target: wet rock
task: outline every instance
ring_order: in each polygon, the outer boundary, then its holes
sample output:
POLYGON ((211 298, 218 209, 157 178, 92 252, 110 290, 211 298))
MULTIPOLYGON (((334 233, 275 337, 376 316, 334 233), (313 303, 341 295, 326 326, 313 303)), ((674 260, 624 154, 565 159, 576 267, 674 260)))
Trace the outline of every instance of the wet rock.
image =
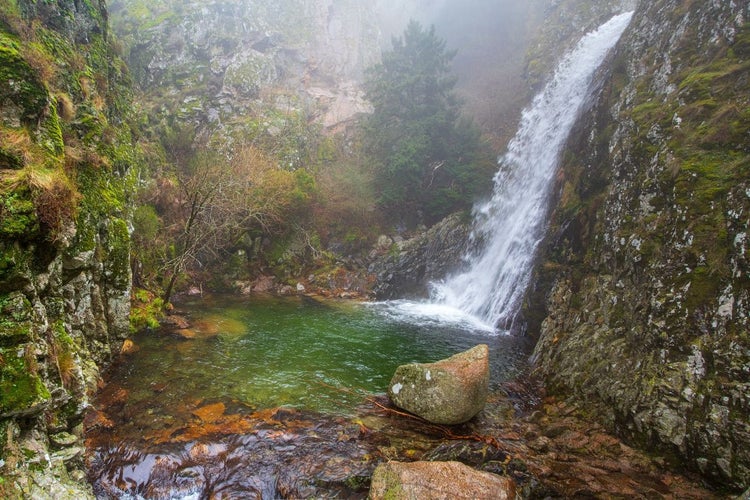
POLYGON ((132 340, 128 339, 124 341, 124 342, 119 352, 124 355, 128 355, 133 354, 139 351, 140 349, 132 340))
POLYGON ((67 432, 59 432, 61 433, 54 434, 49 437, 52 444, 59 447, 67 446, 71 446, 75 444, 78 440, 76 436, 67 432))
POLYGON ((510 459, 509 454, 502 450, 494 446, 478 441, 456 441, 441 444, 429 453, 425 455, 424 460, 428 461, 445 462, 459 462, 474 467, 478 467, 488 462, 493 461, 504 462, 510 459))
POLYGON ((487 345, 482 344, 444 360, 433 363, 403 365, 397 368, 388 388, 388 394, 395 405, 431 422, 441 424, 458 424, 468 421, 483 409, 488 395, 489 373, 489 350, 487 345))
POLYGON ((184 329, 174 330, 174 335, 180 338, 187 340, 195 339, 198 335, 195 331, 195 330, 188 328, 184 329))
POLYGON ((199 408, 193 411, 193 414, 199 418, 202 422, 209 423, 214 422, 218 420, 223 416, 226 409, 225 405, 222 403, 217 403, 213 404, 210 404, 199 408))
POLYGON ((515 484, 511 479, 485 472, 480 472, 458 462, 418 462, 410 463, 391 462, 378 466, 373 475, 369 498, 373 500, 392 498, 471 499, 489 499, 498 500, 515 498, 515 484))
POLYGON ((410 295, 426 295, 428 282, 442 279, 461 258, 465 254, 469 238, 469 227, 459 213, 446 218, 428 230, 404 242, 398 241, 385 247, 389 239, 381 237, 373 254, 375 260, 369 267, 369 272, 377 276, 377 282, 374 288, 375 295, 380 299, 388 299, 410 295))
POLYGON ((251 295, 253 291, 254 282, 248 281, 243 281, 237 280, 232 285, 233 287, 239 294, 244 296, 251 295))
POLYGON ((163 325, 173 327, 177 329, 186 329, 190 327, 190 322, 184 317, 180 315, 176 314, 170 314, 164 318, 162 322, 163 325))
POLYGON ((52 461, 61 461, 65 463, 81 458, 84 454, 84 448, 75 446, 73 447, 68 447, 54 453, 50 457, 52 461))

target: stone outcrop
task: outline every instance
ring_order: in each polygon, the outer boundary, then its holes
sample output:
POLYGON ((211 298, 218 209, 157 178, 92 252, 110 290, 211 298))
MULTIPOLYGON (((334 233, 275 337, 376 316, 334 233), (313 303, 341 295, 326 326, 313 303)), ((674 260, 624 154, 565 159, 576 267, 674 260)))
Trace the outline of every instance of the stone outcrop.
POLYGON ((39 2, 20 0, 0 9, 0 201, 0 436, 0 497, 53 498, 84 498, 91 493, 85 487, 81 467, 82 415, 99 379, 99 368, 115 356, 129 330, 131 276, 129 259, 130 239, 127 211, 129 168, 136 160, 129 129, 124 123, 129 93, 121 62, 114 58, 108 32, 104 2, 39 2))
POLYGON ((750 475, 750 346, 748 238, 750 203, 750 178, 748 174, 750 87, 750 11, 747 2, 658 1, 640 2, 631 24, 600 78, 601 94, 572 137, 559 177, 559 198, 537 274, 537 284, 529 299, 528 319, 539 306, 543 323, 532 320, 529 329, 542 334, 534 356, 551 389, 584 400, 609 427, 636 444, 672 455, 726 487, 746 489, 750 475))
POLYGON ((464 352, 434 363, 414 364, 403 365, 398 367, 388 387, 388 394, 395 405, 431 422, 441 424, 458 424, 468 421, 480 412, 484 407, 487 399, 489 382, 489 350, 487 345, 482 344, 464 352))
POLYGON ((515 498, 515 484, 512 479, 486 472, 477 471, 459 462, 415 462, 411 463, 389 462, 377 467, 373 475, 369 498, 373 500, 396 499, 428 499, 502 500, 515 498))
POLYGON ((427 296, 429 283, 444 278, 464 255, 469 245, 470 224, 462 214, 453 214, 424 232, 404 241, 387 240, 390 244, 379 242, 378 247, 371 256, 373 260, 368 269, 377 279, 373 293, 380 299, 389 299, 407 296, 427 296))
POLYGON ((251 137, 262 131, 276 137, 292 132, 295 120, 314 120, 328 129, 350 122, 357 114, 371 110, 359 85, 365 69, 378 61, 380 54, 380 32, 375 5, 352 1, 334 2, 330 0, 301 1, 297 0, 276 4, 256 0, 188 2, 178 8, 169 3, 122 0, 112 6, 112 24, 119 37, 128 48, 127 59, 134 76, 146 93, 150 115, 172 119, 177 118, 224 142, 238 135, 251 137))

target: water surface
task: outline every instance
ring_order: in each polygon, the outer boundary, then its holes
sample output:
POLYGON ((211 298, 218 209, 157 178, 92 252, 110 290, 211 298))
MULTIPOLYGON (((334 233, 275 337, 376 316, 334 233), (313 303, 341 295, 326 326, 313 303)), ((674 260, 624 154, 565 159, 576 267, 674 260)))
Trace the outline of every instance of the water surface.
MULTIPOLYGON (((365 497, 367 481, 378 461, 395 453, 423 453, 437 445, 435 439, 404 429, 389 430, 389 420, 373 420, 372 411, 381 408, 366 400, 375 397, 387 406, 383 393, 396 367, 403 363, 436 361, 484 342, 490 346, 492 384, 511 378, 526 366, 525 341, 488 330, 462 315, 412 303, 363 304, 298 298, 242 298, 219 296, 181 303, 179 309, 191 322, 189 329, 141 333, 133 337, 137 350, 115 363, 106 375, 106 382, 87 418, 87 469, 98 498, 143 499, 365 497)), ((393 419, 408 426, 408 419, 393 419)))
POLYGON ((108 373, 108 381, 126 389, 132 404, 146 399, 153 400, 153 411, 187 399, 227 397, 258 409, 285 406, 330 413, 348 414, 367 394, 384 392, 396 367, 403 363, 436 361, 483 343, 490 345, 492 381, 496 383, 512 377, 524 363, 526 356, 522 339, 489 332, 470 323, 435 321, 430 317, 412 315, 388 304, 366 304, 317 300, 306 297, 286 298, 239 298, 218 296, 183 303, 178 306, 191 322, 187 340, 176 334, 145 332, 132 338, 140 350, 108 373))

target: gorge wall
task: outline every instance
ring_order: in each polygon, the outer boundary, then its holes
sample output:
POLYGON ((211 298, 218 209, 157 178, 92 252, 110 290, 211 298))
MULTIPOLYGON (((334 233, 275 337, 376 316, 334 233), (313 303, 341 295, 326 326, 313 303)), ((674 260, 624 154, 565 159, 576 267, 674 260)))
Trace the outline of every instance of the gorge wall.
POLYGON ((750 272, 747 237, 750 209, 750 82, 750 6, 745 2, 660 0, 640 3, 632 22, 600 78, 601 96, 580 121, 567 149, 558 180, 558 201, 538 267, 536 287, 529 293, 527 312, 531 332, 541 334, 535 355, 538 368, 554 391, 574 396, 619 434, 638 444, 675 457, 727 488, 746 489, 750 475, 750 319, 750 272))
MULTIPOLYGON (((0 5, 0 472, 0 497, 87 497, 80 460, 81 417, 100 373, 127 335, 130 288, 129 196, 138 180, 136 165, 144 161, 131 115, 130 79, 117 50, 129 61, 131 73, 148 95, 140 104, 143 119, 173 127, 189 124, 221 140, 289 134, 288 161, 295 162, 298 134, 287 128, 310 121, 334 129, 368 108, 356 83, 397 28, 383 28, 399 7, 416 16, 438 6, 449 17, 447 2, 424 0, 409 2, 284 1, 264 10, 260 2, 208 2, 113 0, 110 4, 122 47, 111 42, 105 0, 14 0, 0 5)), ((640 2, 631 26, 599 77, 600 91, 571 139, 558 180, 558 199, 525 312, 530 332, 540 337, 534 357, 551 390, 577 398, 621 435, 638 444, 670 454, 729 488, 746 488, 750 470, 750 346, 748 245, 750 122, 750 8, 747 1, 657 0, 640 2)), ((554 66, 555 53, 615 12, 635 2, 553 1, 543 13, 541 2, 525 2, 517 34, 524 49, 544 13, 543 36, 524 61, 515 57, 506 76, 520 93, 523 66, 532 90, 554 66)), ((424 266, 445 251, 422 239, 413 244, 419 263, 400 257, 404 245, 384 244, 385 276, 401 272, 410 284, 440 277, 447 265, 424 266)), ((503 117, 488 116, 483 125, 506 121, 525 102, 517 96, 502 95, 503 117)), ((448 242, 457 256, 467 230, 454 218, 457 240, 436 228, 434 241, 448 242)), ((462 87, 468 96, 481 88, 471 81, 462 87)), ((423 21, 440 23, 440 16, 427 16, 423 21)))
MULTIPOLYGON (((336 132, 370 108, 360 87, 366 70, 378 62, 383 49, 390 49, 392 36, 400 36, 411 18, 426 25, 435 24, 439 36, 447 40, 449 48, 458 50, 455 62, 459 93, 466 102, 466 111, 489 133, 507 141, 522 107, 530 96, 524 76, 526 51, 549 8, 546 1, 476 0, 461 2, 445 0, 380 0, 372 2, 319 0, 313 1, 285 0, 270 7, 257 0, 190 2, 171 0, 114 0, 110 5, 113 27, 124 46, 124 55, 145 96, 144 109, 154 121, 189 123, 220 142, 245 137, 256 137, 269 127, 273 134, 284 134, 291 116, 300 118, 336 132)), ((536 71, 543 71, 544 64, 536 60, 536 71)))
POLYGON ((87 494, 82 469, 82 416, 99 378, 99 368, 106 365, 129 332, 130 285, 128 199, 137 154, 128 124, 129 90, 126 71, 111 47, 104 1, 75 1, 39 2, 22 0, 4 3, 0 10, 0 473, 0 496, 7 498, 84 498, 87 494))

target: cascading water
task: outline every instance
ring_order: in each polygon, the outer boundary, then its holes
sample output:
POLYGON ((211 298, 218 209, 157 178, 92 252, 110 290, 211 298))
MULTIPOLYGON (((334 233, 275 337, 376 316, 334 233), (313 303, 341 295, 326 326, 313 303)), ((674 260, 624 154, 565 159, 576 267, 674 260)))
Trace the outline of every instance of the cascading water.
POLYGON ((445 282, 434 285, 432 301, 462 311, 488 325, 510 329, 529 282, 535 253, 544 233, 552 184, 562 148, 589 94, 594 73, 620 37, 632 18, 632 11, 614 17, 596 30, 586 35, 560 63, 553 78, 524 113, 517 133, 509 145, 507 153, 499 159, 500 169, 496 175, 493 196, 488 202, 476 208, 474 236, 482 249, 467 257, 467 271, 448 278, 445 282))

